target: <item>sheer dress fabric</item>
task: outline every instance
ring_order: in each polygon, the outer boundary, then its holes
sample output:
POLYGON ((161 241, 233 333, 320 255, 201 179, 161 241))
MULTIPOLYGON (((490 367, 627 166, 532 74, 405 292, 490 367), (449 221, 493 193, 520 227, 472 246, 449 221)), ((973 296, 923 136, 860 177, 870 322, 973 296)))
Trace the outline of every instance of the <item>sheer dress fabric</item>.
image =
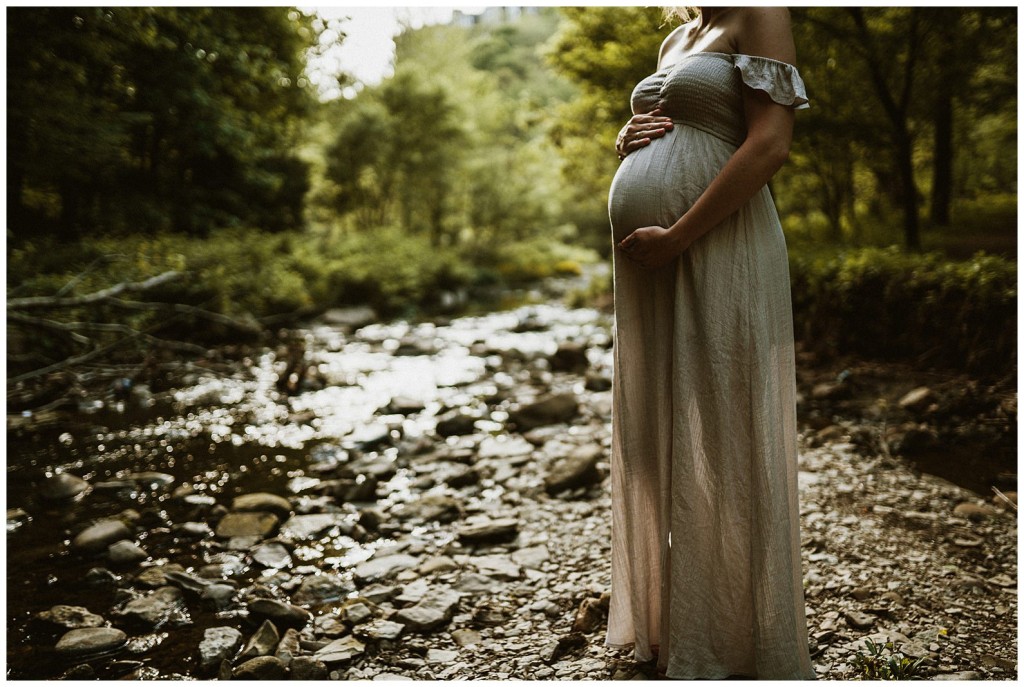
MULTIPOLYGON (((677 260, 658 270, 645 270, 616 254, 614 261, 615 338, 612 419, 612 574, 607 646, 633 647, 636 661, 652 659, 651 645, 659 645, 658 667, 673 679, 720 678, 741 675, 765 679, 815 679, 808 648, 800 553, 793 328, 786 244, 771 195, 765 186, 745 206, 693 243, 677 260)), ((690 55, 642 80, 631 93, 634 114, 658 108, 674 120, 675 129, 625 157, 610 188, 609 213, 614 243, 643 225, 670 226, 692 205, 746 137, 742 88, 764 90, 775 102, 798 110, 809 107, 804 84, 793 65, 763 57, 707 52, 690 55)))

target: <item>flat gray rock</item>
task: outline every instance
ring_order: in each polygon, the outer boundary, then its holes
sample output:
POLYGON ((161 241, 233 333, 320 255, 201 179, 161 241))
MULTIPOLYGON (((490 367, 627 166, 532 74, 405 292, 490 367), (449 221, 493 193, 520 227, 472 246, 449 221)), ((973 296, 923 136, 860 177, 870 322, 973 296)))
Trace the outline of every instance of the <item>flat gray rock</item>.
POLYGON ((365 645, 360 641, 350 636, 335 640, 315 653, 313 657, 317 660, 329 665, 331 664, 347 662, 361 655, 365 652, 365 645))
POLYGON ((499 580, 510 581, 519 579, 522 575, 522 571, 520 566, 507 556, 501 555, 485 555, 473 557, 470 562, 479 572, 499 580))
POLYGON ((80 656, 111 651, 124 646, 127 642, 127 635, 122 631, 115 628, 97 627, 73 629, 63 635, 56 645, 55 649, 58 654, 71 657, 80 656))
POLYGON ((232 627, 215 627, 206 629, 199 647, 200 670, 208 671, 218 667, 222 660, 231 660, 241 645, 244 637, 240 631, 232 627))
POLYGON ((290 566, 292 562, 291 556, 287 548, 278 543, 270 543, 261 545, 251 551, 252 558, 258 563, 268 568, 281 568, 290 566))
POLYGON ((511 554, 511 559, 525 568, 539 570, 544 562, 548 560, 550 556, 548 548, 543 544, 538 546, 526 547, 518 549, 511 554))
POLYGON ((36 614, 36 618, 41 621, 70 630, 86 628, 101 627, 105 621, 102 616, 89 612, 86 608, 78 606, 62 605, 55 605, 48 610, 36 614))
POLYGON ((73 540, 71 545, 74 549, 85 552, 97 552, 105 550, 112 543, 126 539, 131 539, 132 533, 122 520, 114 519, 106 519, 96 523, 79 533, 73 540))
POLYGON ((472 544, 506 541, 515 538, 518 532, 518 521, 512 518, 502 518, 465 525, 459 529, 459 539, 465 543, 472 544))
POLYGON ((555 462, 545 479, 545 488, 548 493, 553 495, 568 489, 573 489, 599 483, 602 478, 597 468, 597 464, 605 454, 601 446, 583 446, 575 449, 568 455, 555 462))
POLYGON ((291 598, 293 604, 314 606, 341 599, 354 589, 350 582, 337 575, 323 574, 306 577, 291 598))
POLYGON ((377 558, 372 558, 357 565, 354 571, 354 575, 358 583, 363 584, 385 580, 404 570, 417 566, 420 562, 419 558, 405 554, 398 553, 377 558))
POLYGON ((435 594, 428 596, 415 605, 409 608, 402 609, 395 614, 396 620, 404 624, 410 631, 419 632, 428 632, 450 621, 459 603, 461 596, 458 592, 450 589, 445 589, 435 594))
POLYGON ((357 635, 366 639, 377 640, 393 640, 398 638, 402 633, 405 628, 403 624, 388 620, 382 619, 377 619, 357 627, 352 631, 357 635))
POLYGON ((155 628, 168 624, 183 624, 188 618, 181 590, 175 587, 162 587, 147 595, 133 600, 124 605, 115 615, 122 618, 155 628))

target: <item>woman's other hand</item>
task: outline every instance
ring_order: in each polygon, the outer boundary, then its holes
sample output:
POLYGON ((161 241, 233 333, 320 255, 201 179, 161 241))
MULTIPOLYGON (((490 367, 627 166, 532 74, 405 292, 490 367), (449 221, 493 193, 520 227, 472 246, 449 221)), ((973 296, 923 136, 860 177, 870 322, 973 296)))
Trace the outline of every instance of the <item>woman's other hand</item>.
POLYGON ((686 246, 680 244, 680 236, 661 226, 648 226, 637 229, 627 236, 617 246, 628 259, 647 269, 656 269, 668 264, 685 250, 686 246))
POLYGON ((619 133, 617 137, 615 147, 621 161, 630 153, 649 144, 653 138, 662 137, 673 128, 673 122, 669 117, 661 116, 661 109, 655 109, 648 113, 633 115, 619 133))

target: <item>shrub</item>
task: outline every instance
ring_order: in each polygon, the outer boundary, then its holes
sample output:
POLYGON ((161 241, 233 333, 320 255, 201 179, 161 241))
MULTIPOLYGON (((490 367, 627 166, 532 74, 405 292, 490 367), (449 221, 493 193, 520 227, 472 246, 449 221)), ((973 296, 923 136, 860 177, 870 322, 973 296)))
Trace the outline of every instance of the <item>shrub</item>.
POLYGON ((1016 364, 1016 263, 979 252, 967 261, 949 261, 938 253, 906 254, 892 247, 851 249, 831 256, 809 257, 799 253, 791 255, 790 264, 796 336, 812 349, 832 353, 854 353, 881 359, 915 359, 920 363, 978 372, 1004 373, 1016 364))

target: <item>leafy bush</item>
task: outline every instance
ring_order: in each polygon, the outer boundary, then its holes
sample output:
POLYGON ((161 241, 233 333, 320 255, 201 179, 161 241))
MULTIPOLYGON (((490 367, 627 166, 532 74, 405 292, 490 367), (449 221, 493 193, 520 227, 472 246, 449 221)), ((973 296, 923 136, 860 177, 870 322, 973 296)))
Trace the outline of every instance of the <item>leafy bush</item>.
POLYGON ((855 353, 882 359, 916 359, 922 363, 980 372, 1003 373, 1016 364, 1016 263, 979 252, 967 261, 949 261, 937 253, 907 254, 892 247, 851 249, 829 256, 791 255, 790 264, 796 336, 813 349, 825 352, 855 353))

